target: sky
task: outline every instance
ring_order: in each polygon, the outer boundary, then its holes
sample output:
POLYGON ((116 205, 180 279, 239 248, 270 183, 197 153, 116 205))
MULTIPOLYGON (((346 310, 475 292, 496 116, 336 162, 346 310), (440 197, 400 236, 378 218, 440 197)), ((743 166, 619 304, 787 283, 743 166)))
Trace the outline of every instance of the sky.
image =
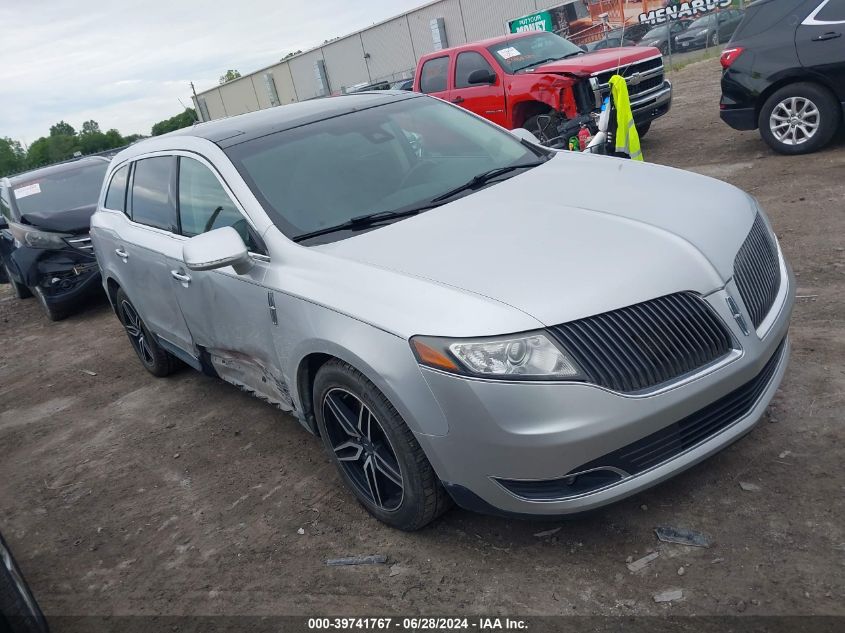
POLYGON ((214 86, 226 69, 236 69, 245 74, 278 61, 289 52, 311 48, 328 39, 347 34, 424 4, 426 0, 224 0, 110 0, 0 0, 0 24, 4 25, 0 45, 0 137, 10 137, 27 145, 49 133, 49 126, 63 119, 79 130, 83 121, 94 119, 103 131, 116 127, 123 135, 135 133, 150 134, 151 124, 182 112, 184 106, 191 107, 191 80, 198 92, 214 86))

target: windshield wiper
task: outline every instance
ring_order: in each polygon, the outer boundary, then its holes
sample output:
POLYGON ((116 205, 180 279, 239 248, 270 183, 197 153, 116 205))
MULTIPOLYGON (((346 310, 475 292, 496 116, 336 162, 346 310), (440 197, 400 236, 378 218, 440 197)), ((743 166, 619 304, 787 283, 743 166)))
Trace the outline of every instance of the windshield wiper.
POLYGON ((349 230, 371 226, 380 222, 412 216, 439 205, 430 203, 407 209, 402 209, 394 211, 386 211, 352 217, 347 221, 340 224, 315 230, 298 235, 292 238, 293 241, 298 242, 312 238, 344 230, 349 230))
POLYGON ((446 200, 463 191, 477 188, 487 183, 497 177, 518 169, 538 167, 546 162, 544 161, 533 162, 520 164, 496 168, 482 173, 475 176, 467 182, 432 199, 431 203, 438 203, 446 200))
POLYGON ((524 65, 518 70, 522 70, 543 64, 554 61, 559 61, 557 60, 561 58, 546 58, 541 60, 524 65))

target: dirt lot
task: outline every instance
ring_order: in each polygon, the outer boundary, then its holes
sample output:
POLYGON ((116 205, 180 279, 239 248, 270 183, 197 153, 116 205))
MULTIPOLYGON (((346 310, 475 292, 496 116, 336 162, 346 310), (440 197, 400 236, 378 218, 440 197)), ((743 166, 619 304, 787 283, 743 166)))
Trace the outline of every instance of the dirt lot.
MULTIPOLYGON (((754 133, 736 133, 718 121, 718 62, 708 60, 674 73, 676 93, 672 114, 656 124, 644 144, 647 159, 728 180, 757 196, 770 214, 798 280, 791 367, 770 412, 752 434, 700 466, 648 492, 587 517, 557 523, 504 520, 454 510, 426 530, 413 534, 398 533, 373 521, 342 488, 318 441, 283 414, 223 383, 187 369, 168 379, 154 379, 142 369, 106 302, 95 302, 83 313, 55 325, 42 317, 35 300, 15 301, 5 285, 0 290, 0 523, 46 614, 381 614, 388 613, 493 614, 845 614, 845 478, 843 474, 845 377, 845 142, 806 158, 775 156, 754 133), (693 528, 713 536, 709 550, 660 544, 652 531, 660 523, 693 528), (324 565, 328 557, 379 553, 389 556, 389 565, 336 568, 324 565), (631 573, 625 563, 655 550, 661 555, 642 572, 631 573), (670 588, 683 588, 683 600, 656 605, 652 594, 670 588), (537 533, 563 526, 554 536, 538 537, 537 533), (746 492, 739 482, 755 483, 760 489, 746 492)), ((643 183, 660 196, 660 183, 643 183)))

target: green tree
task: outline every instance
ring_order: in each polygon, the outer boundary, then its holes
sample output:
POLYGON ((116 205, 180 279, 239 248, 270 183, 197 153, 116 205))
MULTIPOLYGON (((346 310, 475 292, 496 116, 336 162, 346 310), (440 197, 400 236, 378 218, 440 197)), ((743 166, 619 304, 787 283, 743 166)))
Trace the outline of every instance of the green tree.
POLYGON ((107 142, 107 146, 103 149, 112 149, 124 145, 125 141, 117 129, 109 129, 104 135, 107 142))
POLYGON ((23 169, 25 164, 25 153, 20 142, 7 138, 0 138, 0 177, 14 173, 23 169))
POLYGON ((296 50, 296 51, 288 53, 282 59, 281 57, 281 61, 283 61, 289 58, 302 53, 302 51, 300 50, 296 50))
POLYGON ((231 69, 228 69, 225 74, 220 76, 219 81, 221 85, 225 83, 241 77, 241 75, 239 71, 231 69))
POLYGON ((168 119, 158 122, 152 126, 151 135, 156 136, 192 125, 197 120, 196 111, 192 108, 186 108, 183 112, 168 119))
POLYGON ((83 122, 82 127, 79 133, 81 137, 82 136, 92 134, 100 134, 101 132, 99 125, 96 121, 90 120, 83 122))
POLYGON ((75 136, 76 132, 74 128, 69 124, 62 120, 58 123, 50 127, 50 136, 75 136))

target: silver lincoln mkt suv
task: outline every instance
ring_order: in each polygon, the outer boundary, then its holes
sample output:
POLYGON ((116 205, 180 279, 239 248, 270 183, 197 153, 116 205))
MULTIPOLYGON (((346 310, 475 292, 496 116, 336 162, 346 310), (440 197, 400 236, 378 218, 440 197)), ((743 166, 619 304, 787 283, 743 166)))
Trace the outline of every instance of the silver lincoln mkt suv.
POLYGON ((137 143, 113 158, 90 228, 106 291, 142 364, 155 376, 169 375, 179 361, 236 385, 291 413, 322 441, 350 491, 377 518, 400 529, 420 529, 455 502, 473 510, 510 515, 561 515, 592 509, 638 492, 686 469, 743 436, 757 423, 782 380, 789 352, 787 333, 794 297, 794 282, 767 217, 753 198, 732 186, 694 174, 655 165, 543 148, 446 102, 419 94, 382 91, 293 104, 203 124, 137 143))

